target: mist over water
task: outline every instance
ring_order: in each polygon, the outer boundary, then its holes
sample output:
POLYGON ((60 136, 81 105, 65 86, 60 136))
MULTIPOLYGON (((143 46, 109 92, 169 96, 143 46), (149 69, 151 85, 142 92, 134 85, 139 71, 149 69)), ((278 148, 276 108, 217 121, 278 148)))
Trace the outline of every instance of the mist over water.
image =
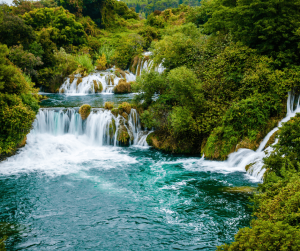
POLYGON ((248 206, 248 194, 223 192, 224 187, 254 186, 258 185, 239 169, 231 169, 220 162, 205 161, 199 156, 189 157, 162 153, 147 147, 134 144, 128 147, 100 144, 91 140, 89 134, 45 131, 33 129, 27 138, 27 144, 17 154, 0 163, 0 222, 9 223, 7 247, 8 250, 196 250, 215 250, 216 246, 233 241, 234 235, 240 227, 249 226, 251 210, 248 206), (16 231, 10 232, 12 226, 16 231))

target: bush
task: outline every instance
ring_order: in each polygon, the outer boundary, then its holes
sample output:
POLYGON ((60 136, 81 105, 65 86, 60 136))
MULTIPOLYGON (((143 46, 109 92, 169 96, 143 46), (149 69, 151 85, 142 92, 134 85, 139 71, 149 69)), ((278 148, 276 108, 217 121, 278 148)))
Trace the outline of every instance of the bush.
POLYGON ((23 15, 23 19, 25 20, 26 24, 32 26, 36 30, 40 31, 44 28, 51 28, 54 34, 51 36, 51 40, 56 43, 58 47, 70 45, 80 45, 85 43, 87 37, 82 24, 76 21, 75 16, 66 10, 61 7, 55 8, 43 8, 35 9, 23 15))
POLYGON ((115 52, 115 49, 109 46, 106 45, 102 45, 104 46, 101 46, 96 54, 95 53, 96 58, 98 58, 104 54, 105 56, 106 61, 108 65, 111 65, 112 62, 111 61, 113 56, 115 52))
MULTIPOLYGON (((18 45, 20 43, 24 45, 28 45, 35 41, 36 37, 34 33, 34 31, 30 25, 26 25, 26 24, 23 19, 17 16, 9 15, 5 13, 4 13, 2 21, 0 18, 0 42, 7 45, 8 46, 18 45)), ((1 9, 0 11, 3 13, 1 9)))
POLYGON ((13 65, 6 57, 8 54, 8 48, 4 45, 0 45, 0 128, 1 126, 0 135, 0 157, 13 153, 16 149, 19 143, 25 139, 26 135, 30 130, 32 123, 38 110, 37 100, 31 95, 37 91, 32 88, 32 83, 25 79, 20 70, 13 65))
POLYGON ((135 56, 140 56, 143 51, 144 42, 143 38, 139 35, 135 34, 131 34, 124 38, 120 39, 114 55, 112 58, 112 60, 115 64, 118 67, 124 70, 128 69, 130 64, 132 60, 135 56))
POLYGON ((37 57, 33 54, 29 52, 23 50, 23 45, 18 45, 20 46, 14 46, 10 49, 9 58, 13 63, 23 70, 26 74, 37 77, 37 72, 35 69, 39 66, 43 65, 43 62, 42 62, 40 57, 37 57))
POLYGON ((102 71, 100 70, 105 70, 107 69, 106 65, 107 65, 106 57, 104 53, 103 53, 101 57, 100 55, 96 62, 96 69, 102 71))
POLYGON ((300 240, 298 237, 300 234, 300 216, 299 212, 300 182, 299 168, 300 164, 300 149, 299 145, 300 131, 300 114, 293 118, 282 126, 278 135, 279 142, 275 145, 274 150, 270 156, 264 159, 266 171, 263 184, 259 185, 259 193, 254 195, 254 211, 253 216, 255 216, 251 223, 251 228, 241 228, 235 237, 235 241, 229 245, 224 245, 218 248, 218 250, 228 250, 232 251, 239 250, 300 250, 300 240))
POLYGON ((75 59, 79 66, 79 68, 81 67, 84 69, 81 69, 87 72, 85 73, 89 73, 93 71, 94 70, 94 66, 92 60, 88 54, 83 54, 81 55, 77 55, 75 58, 75 59))

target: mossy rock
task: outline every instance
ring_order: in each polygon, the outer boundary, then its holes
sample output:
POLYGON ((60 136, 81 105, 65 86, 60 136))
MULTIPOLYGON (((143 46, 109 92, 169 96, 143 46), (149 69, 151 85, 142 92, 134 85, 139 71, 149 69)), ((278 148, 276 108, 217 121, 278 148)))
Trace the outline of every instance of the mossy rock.
POLYGON ((155 149, 167 152, 179 154, 199 154, 200 150, 200 148, 196 146, 190 141, 185 139, 181 141, 179 141, 174 138, 165 131, 161 130, 163 131, 156 131, 151 133, 147 136, 146 141, 148 145, 154 147, 155 149))
POLYGON ((257 188, 248 186, 244 186, 242 187, 226 187, 221 189, 221 191, 229 193, 243 193, 250 194, 255 192, 257 188))
POLYGON ((111 111, 112 114, 116 117, 117 117, 119 113, 119 109, 117 108, 113 108, 111 111))
POLYGON ((125 71, 121 70, 120 68, 116 68, 115 71, 116 76, 121 77, 125 79, 126 78, 126 74, 125 71))
POLYGON ((26 145, 27 137, 26 135, 17 145, 17 148, 20 148, 25 146, 26 145))
POLYGON ((79 77, 77 80, 76 86, 77 85, 78 86, 82 81, 82 77, 79 77))
POLYGON ((109 125, 109 134, 110 138, 113 138, 115 134, 116 130, 116 124, 114 119, 112 119, 111 123, 109 125))
POLYGON ((73 74, 69 76, 69 82, 72 83, 74 81, 75 77, 73 74))
POLYGON ((94 80, 93 79, 95 93, 101 93, 103 90, 103 86, 101 82, 94 80))
POLYGON ((117 136, 117 140, 119 141, 121 145, 128 146, 130 142, 130 136, 128 132, 126 127, 123 125, 121 125, 118 130, 117 136))
POLYGON ((112 102, 105 102, 104 107, 105 109, 112 110, 114 106, 114 103, 112 102))
POLYGON ((128 114, 125 112, 124 112, 120 115, 123 116, 127 121, 128 119, 128 114))
POLYGON ((122 79, 120 79, 117 86, 114 87, 114 93, 119 94, 126 93, 130 93, 131 91, 131 83, 126 82, 126 80, 122 79))
POLYGON ((118 106, 120 116, 123 112, 127 112, 125 113, 130 114, 131 110, 131 106, 128 102, 124 102, 118 106))
POLYGON ((81 106, 79 110, 79 114, 81 115, 82 120, 85 120, 89 115, 91 111, 91 106, 87 104, 85 104, 81 106))
POLYGON ((250 171, 248 170, 256 163, 251 163, 245 166, 245 168, 246 172, 250 171))
POLYGON ((139 56, 135 56, 137 57, 133 57, 135 58, 133 59, 130 67, 130 71, 134 73, 136 73, 137 66, 139 62, 140 59, 139 56))

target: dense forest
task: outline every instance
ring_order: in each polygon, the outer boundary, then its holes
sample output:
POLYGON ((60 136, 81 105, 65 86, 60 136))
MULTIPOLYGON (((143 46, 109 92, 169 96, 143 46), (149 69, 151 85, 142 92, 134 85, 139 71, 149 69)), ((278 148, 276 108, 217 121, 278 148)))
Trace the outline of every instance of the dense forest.
MULTIPOLYGON (((36 88, 50 92, 57 92, 65 77, 77 73, 87 75, 95 69, 106 69, 114 65, 121 70, 128 70, 145 51, 152 51, 153 70, 143 73, 131 87, 132 91, 137 93, 131 105, 138 109, 143 127, 156 129, 147 138, 147 143, 157 149, 173 153, 204 155, 208 159, 225 160, 229 154, 241 148, 257 149, 263 138, 286 114, 286 101, 288 91, 298 94, 300 85, 300 14, 300 0, 216 0, 190 1, 151 1, 77 0, 45 0, 37 1, 15 0, 13 6, 2 4, 0 8, 0 153, 2 157, 13 153, 24 141, 39 108, 38 102, 41 98, 36 88), (160 63, 165 69, 162 74, 154 70, 160 63)), ((233 244, 221 246, 218 250, 300 250, 299 233, 299 188, 300 184, 299 165, 299 134, 300 116, 296 117, 284 125, 270 144, 279 139, 274 151, 265 161, 266 175, 258 193, 254 195, 254 218, 249 228, 239 230, 233 244)))

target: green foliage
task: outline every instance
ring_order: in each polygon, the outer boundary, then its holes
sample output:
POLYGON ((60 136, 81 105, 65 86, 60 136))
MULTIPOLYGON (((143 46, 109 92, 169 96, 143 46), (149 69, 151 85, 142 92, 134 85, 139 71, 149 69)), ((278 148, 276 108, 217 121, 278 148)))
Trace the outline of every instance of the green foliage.
POLYGON ((188 67, 193 67, 194 64, 199 61, 202 53, 205 40, 205 36, 203 36, 194 24, 189 23, 169 31, 170 35, 165 36, 162 40, 155 44, 153 52, 154 54, 154 60, 157 64, 163 62, 164 67, 168 69, 173 69, 180 66, 185 65, 188 67))
POLYGON ((144 49, 146 49, 150 47, 152 41, 155 40, 160 39, 161 35, 159 31, 153 27, 149 26, 145 26, 137 33, 142 36, 145 42, 144 47, 144 49))
POLYGON ((43 47, 40 45, 42 44, 40 44, 35 41, 36 42, 31 43, 29 46, 29 47, 28 51, 34 55, 35 57, 39 57, 41 60, 44 53, 43 47))
POLYGON ((32 123, 38 110, 37 100, 32 96, 32 92, 35 92, 28 80, 25 79, 20 70, 10 63, 6 57, 8 54, 8 48, 4 45, 0 45, 0 124, 1 128, 0 135, 0 157, 4 156, 13 152, 21 141, 23 141, 26 135, 29 131, 32 123))
POLYGON ((75 20, 75 15, 71 14, 66 10, 61 7, 57 8, 44 8, 36 9, 27 13, 25 13, 23 17, 27 25, 32 26, 35 30, 39 31, 45 28, 51 29, 52 31, 50 34, 51 41, 53 41, 59 47, 69 45, 78 45, 86 43, 86 36, 83 25, 75 20))
POLYGON ((143 51, 144 41, 142 37, 137 34, 131 34, 125 38, 120 39, 118 42, 114 56, 112 58, 112 62, 114 62, 116 66, 124 70, 128 69, 131 62, 135 56, 137 56, 141 55, 142 51, 143 51))
POLYGON ((144 127, 148 128, 149 129, 153 128, 153 127, 157 126, 157 122, 156 122, 152 113, 147 110, 143 112, 140 116, 141 121, 144 127))
POLYGON ((153 27, 160 28, 164 28, 165 24, 165 21, 162 16, 158 15, 156 15, 153 13, 149 15, 147 19, 147 24, 148 24, 153 27))
MULTIPOLYGON (((27 46, 31 43, 36 39, 36 36, 31 26, 27 25, 26 24, 23 19, 17 16, 10 15, 6 13, 4 13, 2 18, 0 18, 0 42, 9 46, 17 45, 21 43, 26 46, 27 46)), ((1 10, 0 8, 0 12, 2 12, 1 10)))
POLYGON ((134 96, 134 102, 139 102, 143 100, 143 105, 146 106, 150 105, 153 101, 153 96, 155 93, 162 94, 166 88, 166 84, 162 75, 157 72, 153 71, 147 72, 149 73, 143 72, 142 77, 138 77, 135 85, 133 85, 133 92, 139 92, 139 95, 134 96))
POLYGON ((107 64, 110 65, 111 65, 112 61, 112 58, 115 52, 115 49, 114 48, 107 45, 102 45, 104 46, 101 46, 95 55, 96 58, 98 58, 104 54, 106 59, 107 64))
POLYGON ((55 65, 54 69, 56 70, 57 74, 59 74, 63 76, 65 76, 69 75, 75 71, 78 66, 78 63, 81 64, 73 55, 66 53, 66 51, 62 48, 60 48, 60 50, 54 52, 55 65))
POLYGON ((218 248, 218 250, 229 250, 227 251, 244 250, 299 250, 300 246, 300 241, 298 237, 300 233, 300 215, 299 211, 300 181, 299 168, 300 150, 299 146, 300 130, 300 116, 298 113, 295 118, 284 124, 278 135, 279 141, 275 148, 274 152, 264 160, 267 171, 264 179, 264 183, 259 186, 259 192, 254 197, 254 214, 255 218, 251 223, 251 228, 240 229, 235 237, 235 241, 229 245, 224 245, 218 248))
POLYGON ((230 32, 233 36, 235 41, 240 41, 251 48, 256 48, 258 52, 272 57, 276 59, 276 64, 281 67, 287 64, 292 64, 299 60, 299 54, 298 45, 300 41, 299 33, 300 29, 300 23, 298 19, 300 8, 300 0, 271 0, 267 1, 263 0, 247 1, 248 0, 236 1, 230 1, 218 0, 214 2, 214 11, 212 17, 205 25, 207 32, 230 32))
POLYGON ((43 65, 43 63, 41 60, 41 58, 29 52, 23 50, 23 45, 18 45, 20 46, 14 46, 10 49, 9 58, 12 62, 20 68, 27 74, 33 76, 37 76, 37 72, 35 69, 39 66, 43 65))
POLYGON ((87 73, 88 73, 92 72, 95 68, 93 64, 93 62, 89 55, 87 54, 83 54, 81 55, 77 55, 75 58, 76 62, 85 69, 87 73))

